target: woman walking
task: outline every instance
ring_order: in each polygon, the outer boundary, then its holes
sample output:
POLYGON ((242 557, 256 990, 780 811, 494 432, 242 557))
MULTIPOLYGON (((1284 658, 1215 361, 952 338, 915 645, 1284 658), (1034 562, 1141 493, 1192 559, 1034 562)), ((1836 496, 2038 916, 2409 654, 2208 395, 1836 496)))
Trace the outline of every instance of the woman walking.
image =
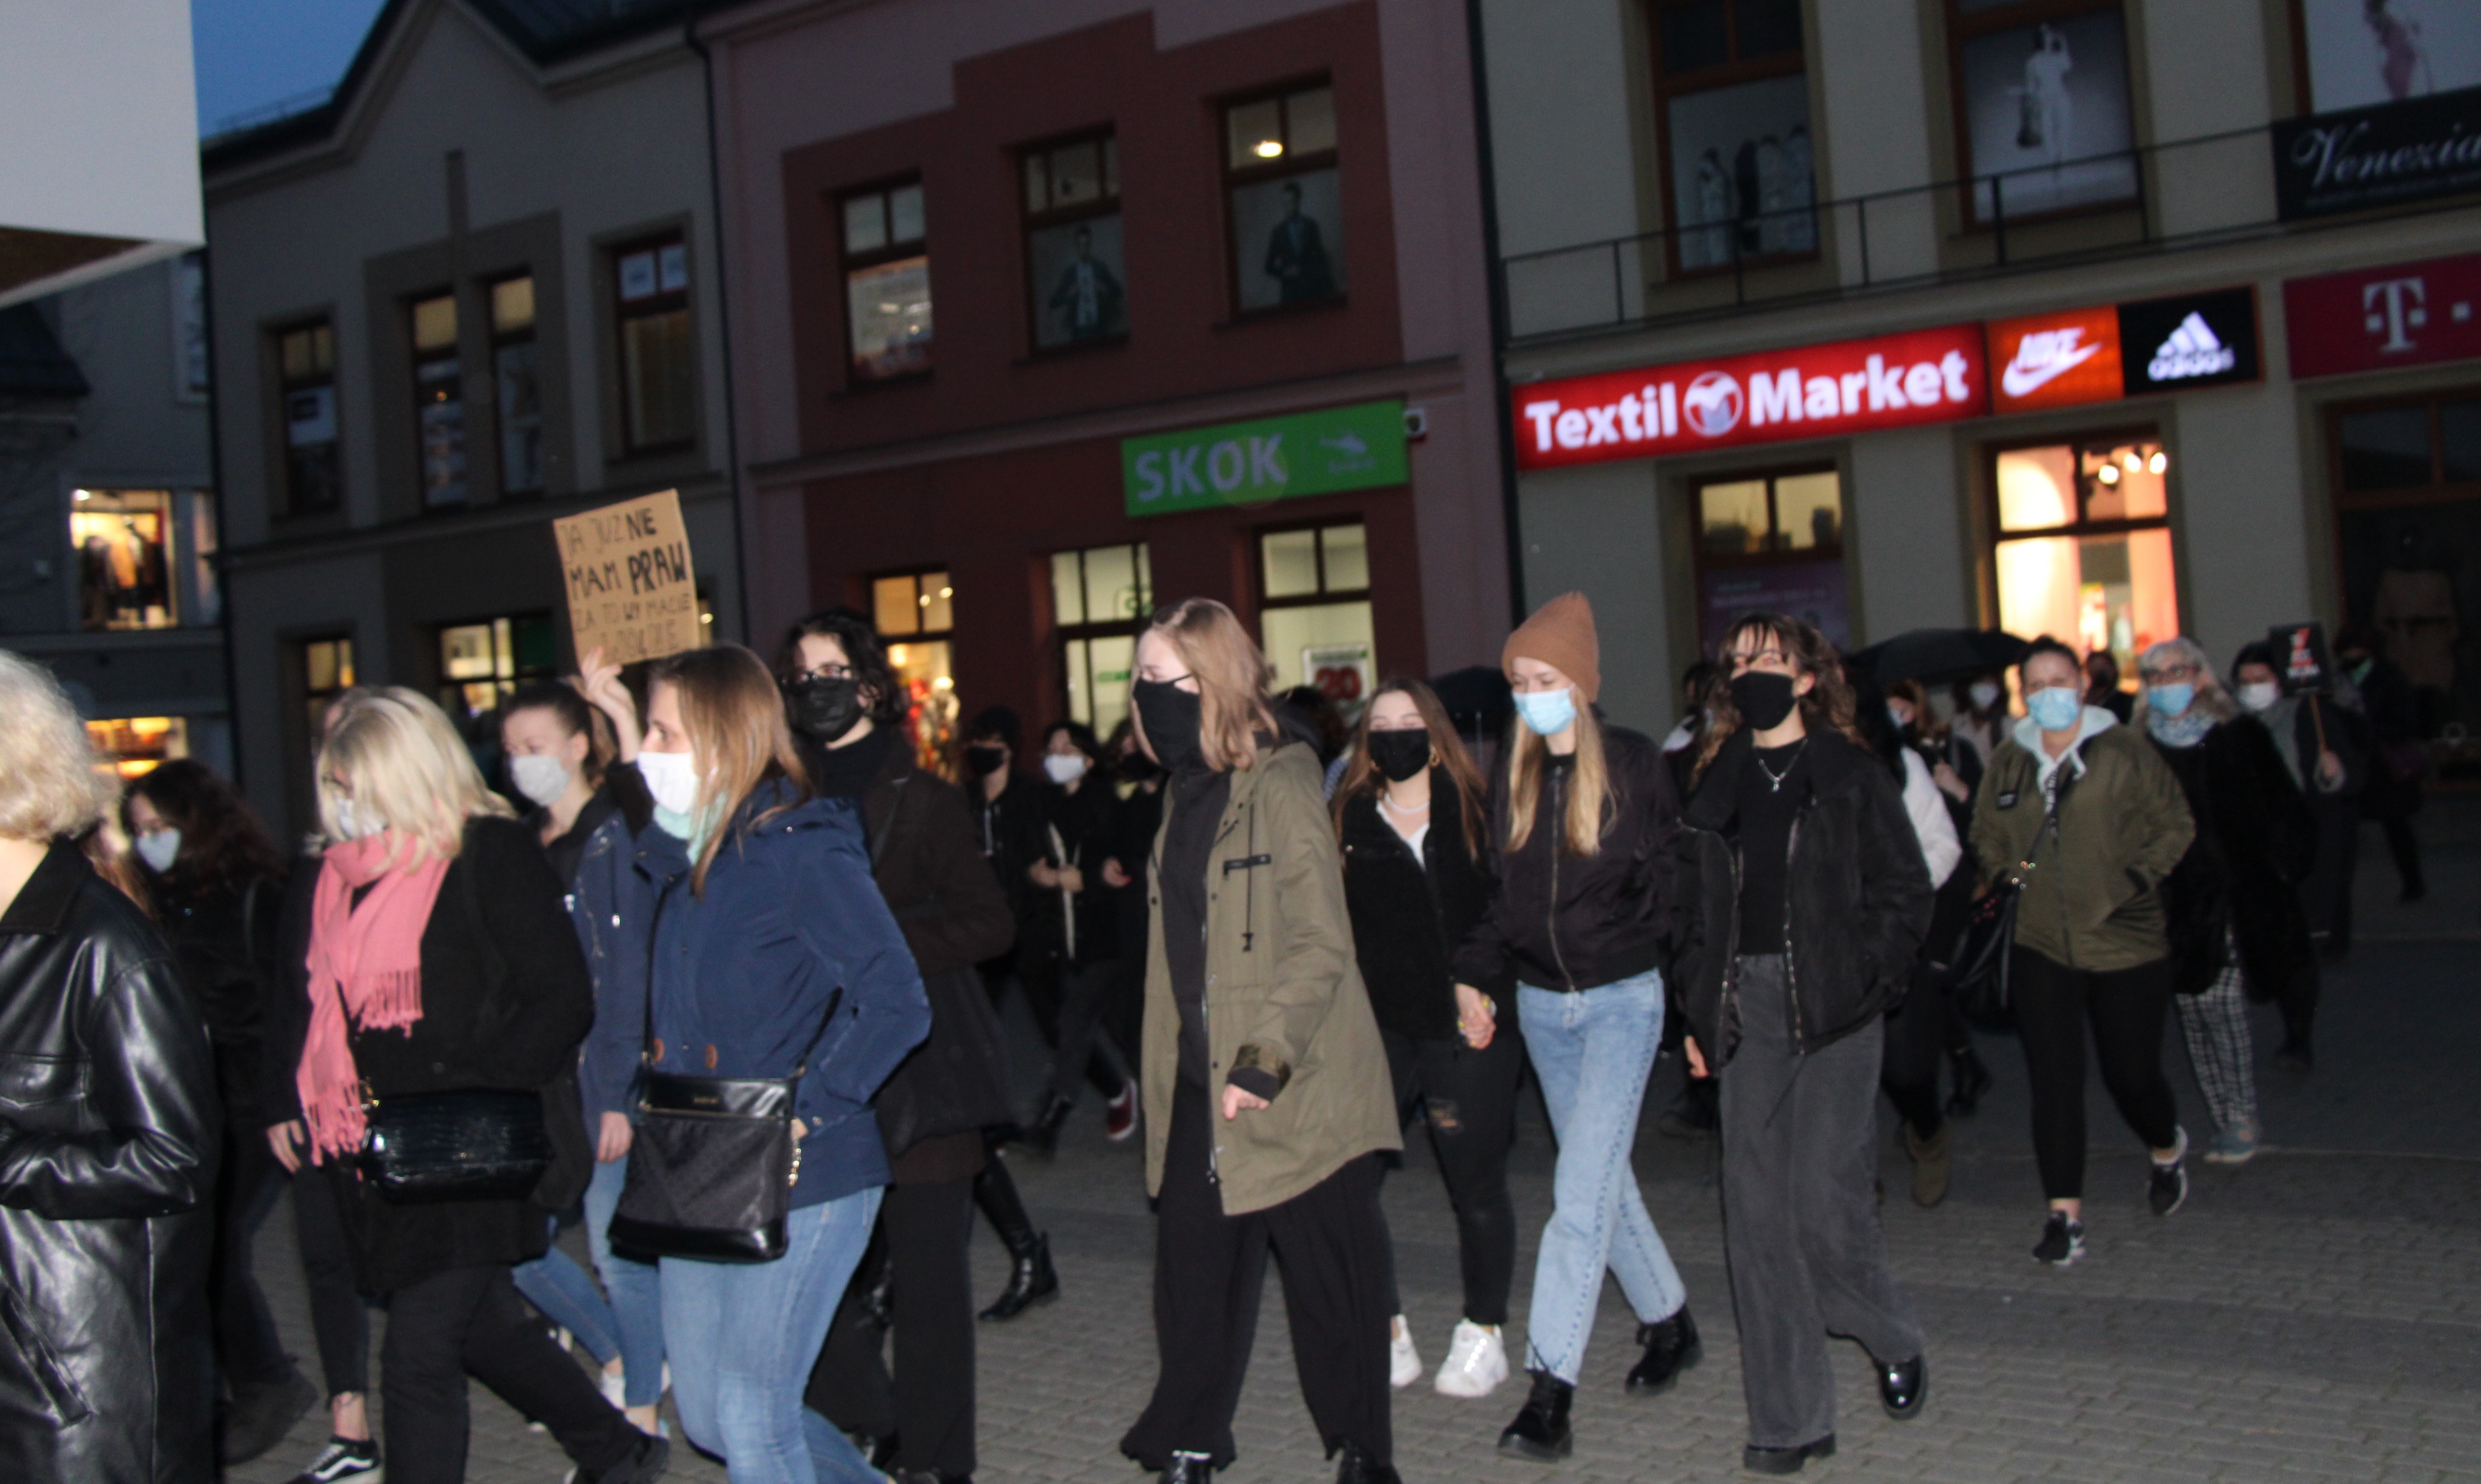
POLYGON ((1232 612, 1218 602, 1193 598, 1158 612, 1138 642, 1132 693, 1142 745, 1170 771, 1166 817, 1152 858, 1153 932, 1142 1062, 1149 1193, 1159 1199, 1154 1306, 1161 1371, 1149 1406, 1121 1441, 1122 1451, 1171 1484, 1199 1484, 1235 1458, 1232 1423, 1247 1364, 1268 1248, 1279 1257, 1302 1393, 1342 1484, 1394 1484, 1388 1367, 1391 1253, 1378 1200, 1377 1152, 1401 1147, 1386 1091, 1386 1060, 1354 956, 1338 857, 1312 749, 1278 738, 1265 695, 1271 669, 1232 612))
MULTIPOLYGON (((2273 649, 2262 640, 2241 646, 2232 671, 2237 700, 2265 729, 2307 805, 2313 828, 2312 864, 2293 888, 2311 943, 2331 950, 2335 942, 2331 929, 2340 923, 2348 944, 2349 900, 2361 804, 2385 759, 2370 757, 2368 727, 2350 709, 2313 694, 2284 694, 2273 649)), ((2285 1031, 2274 1059, 2279 1068, 2305 1075, 2313 1067, 2312 1030, 2322 984, 2313 960, 2285 977, 2253 986, 2256 993, 2273 995, 2285 1031)))
MULTIPOLYGON (((1433 1385, 1443 1395, 1485 1397, 1509 1375, 1502 1338, 1515 1264, 1515 1216, 1505 1175, 1524 1050, 1513 1013, 1512 978, 1459 993, 1448 958, 1487 909, 1490 877, 1480 859, 1488 842, 1483 784, 1436 695, 1419 680, 1391 679, 1374 691, 1345 753, 1346 763, 1334 801, 1356 953, 1387 1054, 1399 1125, 1418 1116, 1426 1122, 1456 1217, 1463 1276, 1464 1311, 1433 1385)), ((1419 1377, 1420 1363, 1398 1301, 1395 1304, 1391 1378, 1399 1388, 1419 1377)))
POLYGON ((812 1484, 817 1478, 801 1397, 836 1306, 869 1237, 890 1170, 870 1099, 931 1026, 916 964, 875 884, 857 813, 849 802, 816 798, 793 744, 774 677, 748 649, 721 644, 662 660, 651 669, 646 730, 638 760, 661 827, 642 838, 640 862, 663 886, 652 949, 650 1072, 736 1079, 794 1079, 795 1160, 786 1254, 769 1263, 738 1263, 665 1256, 660 1264, 664 1336, 674 1362, 674 1399, 691 1441, 725 1459, 734 1484, 812 1484))
POLYGON ((285 1353, 252 1266, 255 1235, 283 1189, 284 1175, 266 1140, 259 1109, 264 1009, 275 974, 285 868, 281 855, 228 782, 198 761, 177 758, 130 782, 120 809, 159 926, 172 946, 183 982, 206 1021, 224 1122, 215 1202, 215 1252, 208 1292, 215 1328, 218 1367, 230 1399, 219 1429, 218 1459, 229 1466, 256 1458, 274 1446, 321 1395, 285 1353))
POLYGON ((1853 696, 1834 649, 1813 625, 1770 612, 1738 619, 1721 650, 1729 673, 1684 816, 1677 972, 1691 1028, 1685 1050, 1694 1071, 1720 1077, 1727 1253, 1741 1342, 1749 1434, 1744 1468, 1785 1475, 1835 1451, 1835 1396, 1828 1336, 1856 1339, 1873 1358, 1884 1410, 1898 1420, 1919 1416, 1927 1387, 1921 1330, 1888 1268, 1874 1194, 1877 1139, 1874 1112, 1887 1008, 1899 1002, 1932 909, 1931 878, 1898 786, 1855 726, 1853 696))
POLYGON ((2046 636, 2032 644, 2019 665, 2028 708, 1994 757, 1976 801, 1972 846, 1986 876, 2021 882, 2009 973, 2010 995, 2029 1072, 2035 1154, 2050 1211, 2034 1257, 2054 1266, 2074 1263, 2084 1252, 2085 1075, 2088 1024, 2105 1085, 2121 1116, 2153 1153, 2147 1201, 2156 1216, 2168 1216, 2185 1201, 2187 1139, 2159 1061, 2174 976, 2161 885, 2188 849, 2195 828, 2176 778, 2154 747, 2102 708, 2083 704, 2084 676, 2072 650, 2046 636))
POLYGON ((380 1357, 387 1473, 396 1484, 452 1484, 465 1473, 468 1372, 551 1432, 588 1481, 634 1484, 662 1475, 669 1445, 639 1431, 606 1401, 518 1299, 509 1269, 546 1250, 545 1211, 523 1197, 389 1205, 353 1168, 366 1134, 365 1100, 472 1089, 541 1089, 571 1064, 593 1014, 592 986, 562 903, 563 887, 535 840, 485 785, 448 717, 418 692, 394 687, 368 693, 337 721, 319 752, 319 814, 327 839, 315 894, 307 955, 287 992, 300 1002, 299 1043, 270 1047, 296 1068, 301 1121, 270 1129, 277 1158, 291 1167, 306 1158, 330 1184, 364 1291, 389 1295, 390 1316, 380 1357))
POLYGON ((2209 1163, 2240 1165, 2255 1155, 2261 1136, 2246 998, 2274 998, 2294 975, 2316 974, 2315 957, 2295 886, 2314 865, 2315 822, 2267 730, 2226 695, 2203 648, 2190 638, 2173 638, 2152 645, 2140 659, 2149 736, 2180 783, 2196 826, 2195 839, 2164 885, 2170 941, 2176 960, 2175 1002, 2190 1060, 2218 1130, 2203 1157, 2209 1163))
POLYGON ((1607 1267, 1637 1315, 1644 1353, 1626 1378, 1632 1393, 1661 1393, 1703 1355, 1682 1283, 1643 1201, 1630 1161, 1640 1105, 1664 1021, 1663 943, 1670 926, 1678 806, 1672 772, 1651 739, 1603 722, 1591 706, 1599 690, 1599 648, 1590 607, 1581 593, 1556 596, 1509 636, 1502 654, 1518 711, 1492 793, 1488 858, 1496 874, 1490 904, 1451 961, 1461 1003, 1479 986, 1514 976, 1521 1029, 1558 1141, 1553 1210, 1537 1258, 1528 1328, 1530 1396, 1500 1438, 1501 1449, 1546 1462, 1566 1456, 1573 1446, 1569 1414, 1607 1267))
POLYGON ((1107 1138, 1118 1143, 1136 1131, 1137 1083, 1105 1020, 1117 971, 1118 945, 1114 914, 1100 866, 1109 854, 1118 799, 1097 770, 1103 751, 1089 727, 1074 720, 1055 722, 1044 732, 1041 762, 1049 787, 1037 858, 1029 865, 1029 911, 1019 963, 1030 984, 1044 982, 1050 987, 1032 999, 1057 1005, 1054 1055, 1046 1100, 1028 1140, 1046 1154, 1052 1152, 1089 1071, 1117 1087, 1105 1106, 1107 1138))

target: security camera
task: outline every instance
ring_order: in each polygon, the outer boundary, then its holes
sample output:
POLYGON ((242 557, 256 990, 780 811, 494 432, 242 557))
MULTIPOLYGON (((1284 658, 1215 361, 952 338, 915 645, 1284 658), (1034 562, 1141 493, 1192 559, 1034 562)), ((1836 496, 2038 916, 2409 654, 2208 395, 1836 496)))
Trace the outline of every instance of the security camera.
POLYGON ((1404 435, 1408 442, 1417 442, 1425 438, 1427 431, 1427 422, 1426 409, 1420 406, 1409 406, 1404 410, 1403 417, 1404 435))

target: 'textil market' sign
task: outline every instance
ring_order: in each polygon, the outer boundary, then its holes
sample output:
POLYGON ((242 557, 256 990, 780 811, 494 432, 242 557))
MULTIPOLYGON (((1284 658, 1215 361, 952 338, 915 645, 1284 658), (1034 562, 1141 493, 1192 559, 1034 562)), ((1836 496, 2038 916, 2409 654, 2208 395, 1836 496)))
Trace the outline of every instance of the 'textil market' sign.
POLYGON ((1981 326, 1967 325, 1634 371, 1564 378, 1516 387, 1513 393, 1519 466, 1543 469, 1945 422, 1982 415, 1988 404, 1981 326))
POLYGON ((1391 400, 1129 439, 1121 442, 1126 513, 1134 517, 1250 504, 1405 483, 1409 478, 1402 402, 1391 400))

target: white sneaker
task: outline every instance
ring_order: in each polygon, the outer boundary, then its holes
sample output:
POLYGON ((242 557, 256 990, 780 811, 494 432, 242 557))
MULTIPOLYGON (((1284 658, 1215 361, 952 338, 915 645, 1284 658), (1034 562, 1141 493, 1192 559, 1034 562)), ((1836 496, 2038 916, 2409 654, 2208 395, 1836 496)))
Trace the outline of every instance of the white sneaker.
POLYGON ((1453 1333, 1449 1353, 1437 1373, 1434 1384, 1436 1392, 1453 1397, 1471 1399, 1486 1397, 1509 1376, 1501 1330, 1461 1319, 1453 1333))
POLYGON ((603 1371, 598 1369, 597 1378, 601 1394, 614 1409, 623 1409, 626 1405, 625 1372, 603 1371))
POLYGON ((1392 1388, 1400 1389, 1408 1387, 1419 1379, 1423 1367, 1410 1334, 1409 1325, 1402 1315, 1395 1316, 1390 1350, 1390 1379, 1392 1388))

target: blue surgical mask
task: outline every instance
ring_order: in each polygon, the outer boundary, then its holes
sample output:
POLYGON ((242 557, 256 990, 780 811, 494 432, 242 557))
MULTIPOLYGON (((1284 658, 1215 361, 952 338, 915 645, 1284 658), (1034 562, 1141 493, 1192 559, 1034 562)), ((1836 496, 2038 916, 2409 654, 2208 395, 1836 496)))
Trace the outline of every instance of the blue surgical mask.
POLYGON ((2028 714, 2039 729, 2048 732, 2069 731, 2076 725, 2083 709, 2082 694, 2076 687, 2050 687, 2032 691, 2026 702, 2028 714))
POLYGON ((159 830, 136 835, 134 842, 135 850, 150 871, 159 875, 169 872, 177 858, 183 834, 178 828, 167 827, 159 830))
POLYGON ((2149 706, 2155 712, 2167 717, 2176 717, 2186 713, 2195 699, 2195 687, 2188 683, 2171 683, 2148 687, 2146 694, 2149 706))
POLYGON ((1515 692, 1513 698, 1517 711, 1528 729, 1540 736, 1549 737, 1566 730, 1575 723, 1576 714, 1573 686, 1550 691, 1515 692))

